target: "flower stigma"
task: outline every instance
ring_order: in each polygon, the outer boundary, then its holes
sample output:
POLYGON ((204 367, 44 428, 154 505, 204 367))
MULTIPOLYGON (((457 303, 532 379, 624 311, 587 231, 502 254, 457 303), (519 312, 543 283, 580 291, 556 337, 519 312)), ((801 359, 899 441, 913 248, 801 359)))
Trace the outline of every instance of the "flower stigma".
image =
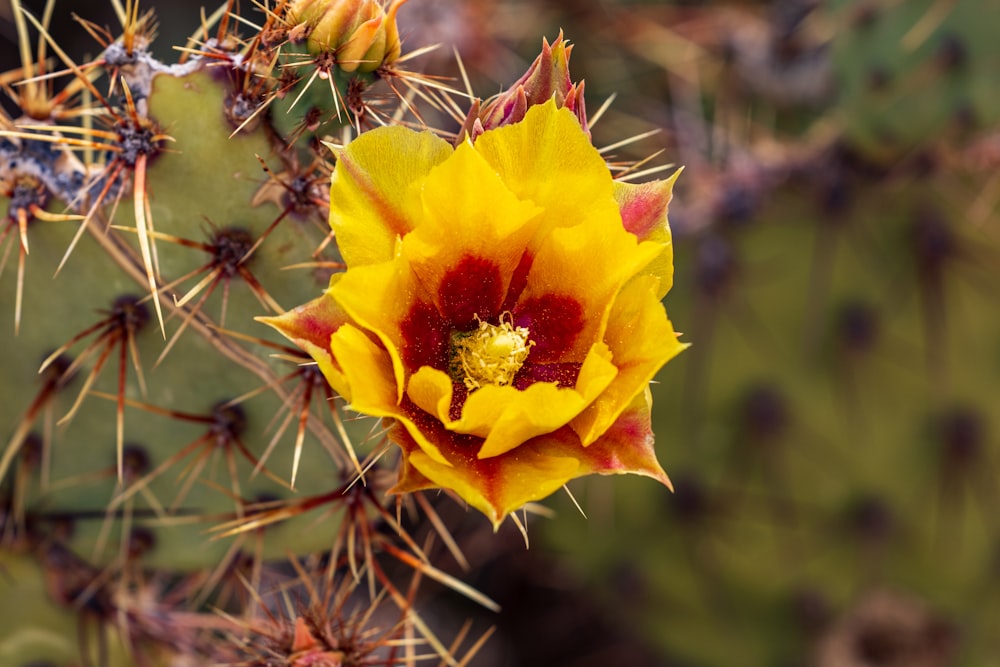
POLYGON ((528 340, 529 330, 525 327, 515 327, 510 312, 502 313, 498 325, 491 324, 476 317, 478 328, 470 332, 456 332, 452 337, 453 354, 452 369, 470 391, 476 390, 487 384, 502 386, 510 385, 526 359, 534 342, 528 340))

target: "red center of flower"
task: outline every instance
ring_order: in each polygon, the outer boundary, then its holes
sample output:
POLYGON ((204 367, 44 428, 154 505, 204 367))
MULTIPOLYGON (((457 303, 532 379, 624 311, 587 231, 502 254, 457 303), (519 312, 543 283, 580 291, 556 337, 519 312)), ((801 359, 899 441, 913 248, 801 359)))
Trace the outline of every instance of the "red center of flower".
POLYGON ((574 387, 582 360, 565 358, 583 327, 583 306, 570 295, 550 294, 522 298, 531 257, 526 255, 507 286, 498 266, 489 259, 475 256, 462 257, 440 280, 436 303, 418 301, 411 307, 401 323, 403 363, 411 374, 425 365, 446 372, 454 378, 453 415, 456 419, 469 393, 486 384, 509 385, 522 389, 536 382, 555 382, 564 387, 574 387))
POLYGON ((505 295, 500 269, 491 261, 482 257, 466 256, 459 261, 456 266, 449 270, 442 279, 439 291, 441 315, 459 330, 469 330, 476 327, 477 323, 497 314, 505 295))

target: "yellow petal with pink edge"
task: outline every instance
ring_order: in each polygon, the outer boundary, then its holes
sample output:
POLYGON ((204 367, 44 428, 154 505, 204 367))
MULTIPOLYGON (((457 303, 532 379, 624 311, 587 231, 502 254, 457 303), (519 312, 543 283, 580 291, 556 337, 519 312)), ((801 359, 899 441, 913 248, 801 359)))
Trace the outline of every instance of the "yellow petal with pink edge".
MULTIPOLYGON (((270 326, 301 348, 316 361, 321 371, 336 391, 348 397, 349 388, 340 366, 330 352, 329 344, 331 335, 351 319, 328 293, 309 302, 277 316, 262 316, 254 319, 270 326)), ((336 282, 340 274, 333 276, 332 282, 336 282)))
POLYGON ((591 446, 584 448, 574 432, 568 427, 530 440, 522 446, 501 455, 486 459, 475 458, 469 436, 460 436, 440 429, 430 433, 450 465, 433 460, 413 440, 407 430, 397 427, 390 435, 404 450, 404 465, 398 482, 390 493, 403 493, 432 488, 448 488, 485 514, 497 529, 506 516, 528 503, 546 497, 574 478, 592 474, 638 474, 652 478, 670 487, 669 479, 656 459, 649 417, 650 397, 647 389, 633 399, 614 424, 591 446))
POLYGON ((663 246, 662 252, 650 265, 646 270, 660 278, 658 295, 660 299, 670 290, 673 280, 673 253, 671 233, 668 222, 668 209, 672 196, 673 186, 684 168, 679 168, 668 179, 639 184, 634 184, 614 181, 614 195, 620 209, 624 227, 641 241, 651 241, 659 243, 663 246))
MULTIPOLYGON (((660 482, 672 490, 672 484, 656 458, 650 417, 652 397, 648 385, 635 396, 609 428, 580 454, 582 474, 636 474, 648 477, 660 482)), ((568 439, 572 429, 564 429, 558 433, 568 439)), ((579 442, 574 433, 573 442, 579 442)))
POLYGON ((513 450, 532 438, 561 428, 580 413, 611 384, 618 371, 611 361, 611 353, 604 344, 595 346, 581 367, 575 387, 559 387, 555 382, 535 382, 522 390, 511 386, 486 385, 472 392, 465 401, 459 419, 453 420, 449 415, 453 392, 452 380, 446 373, 427 367, 422 368, 410 378, 406 394, 418 407, 433 415, 450 431, 485 438, 476 456, 480 459, 494 457, 513 450))
POLYGON ((461 445, 448 447, 450 465, 436 461, 414 443, 408 430, 400 431, 397 427, 390 436, 404 449, 404 466, 399 481, 389 492, 395 494, 431 488, 448 488, 488 517, 496 530, 507 515, 527 503, 547 497, 578 475, 580 463, 575 457, 554 455, 536 448, 515 451, 502 456, 483 460, 472 459, 476 463, 469 466, 458 451, 461 445))
POLYGON ((398 240, 420 223, 421 207, 419 194, 424 179, 433 167, 448 158, 453 153, 450 144, 429 132, 417 132, 403 127, 393 126, 362 134, 345 148, 337 151, 337 164, 331 179, 330 202, 330 224, 336 234, 339 250, 350 267, 391 260, 398 240))
MULTIPOLYGON (((618 215, 617 206, 613 199, 612 181, 608 167, 571 111, 558 108, 551 98, 548 102, 528 108, 523 121, 483 133, 475 142, 475 148, 497 172, 506 185, 520 198, 530 200, 547 211, 546 221, 551 225, 570 226, 589 215, 618 215)), ((548 231, 543 230, 539 232, 543 237, 548 231)))
POLYGON ((642 275, 629 282, 620 292, 611 309, 604 339, 610 347, 618 374, 604 392, 570 423, 586 447, 601 436, 631 403, 636 395, 642 392, 662 366, 688 346, 679 341, 657 295, 658 279, 654 276, 642 275))

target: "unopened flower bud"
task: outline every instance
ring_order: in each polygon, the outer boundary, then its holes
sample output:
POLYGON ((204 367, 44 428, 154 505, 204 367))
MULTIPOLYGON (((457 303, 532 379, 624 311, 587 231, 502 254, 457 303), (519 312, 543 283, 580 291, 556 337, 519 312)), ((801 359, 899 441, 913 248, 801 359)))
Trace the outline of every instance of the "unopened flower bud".
POLYGON ((573 83, 569 71, 569 62, 572 46, 567 43, 561 32, 551 45, 543 38, 542 51, 522 77, 507 89, 484 103, 474 103, 459 134, 460 142, 468 135, 474 140, 484 131, 523 121, 527 108, 555 99, 557 107, 565 107, 574 113, 585 132, 589 133, 583 95, 584 83, 573 83))
POLYGON ((348 72, 371 72, 397 60, 402 50, 396 20, 397 10, 408 0, 393 0, 385 10, 379 0, 292 0, 288 5, 286 21, 292 27, 290 32, 306 43, 308 50, 314 54, 334 52, 339 69, 348 72))

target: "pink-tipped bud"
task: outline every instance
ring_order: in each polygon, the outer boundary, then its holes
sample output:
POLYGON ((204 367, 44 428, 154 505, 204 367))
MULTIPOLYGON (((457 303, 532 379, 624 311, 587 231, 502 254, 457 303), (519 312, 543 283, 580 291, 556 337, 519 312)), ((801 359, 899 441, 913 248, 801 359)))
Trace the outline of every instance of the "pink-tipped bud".
POLYGON ((589 134, 583 91, 584 82, 574 83, 570 77, 569 61, 572 48, 561 33, 551 45, 543 38, 542 51, 522 77, 507 89, 483 103, 474 102, 459 134, 459 142, 467 136, 474 140, 485 131, 522 121, 528 108, 555 99, 557 107, 565 107, 574 113, 585 131, 589 134))

